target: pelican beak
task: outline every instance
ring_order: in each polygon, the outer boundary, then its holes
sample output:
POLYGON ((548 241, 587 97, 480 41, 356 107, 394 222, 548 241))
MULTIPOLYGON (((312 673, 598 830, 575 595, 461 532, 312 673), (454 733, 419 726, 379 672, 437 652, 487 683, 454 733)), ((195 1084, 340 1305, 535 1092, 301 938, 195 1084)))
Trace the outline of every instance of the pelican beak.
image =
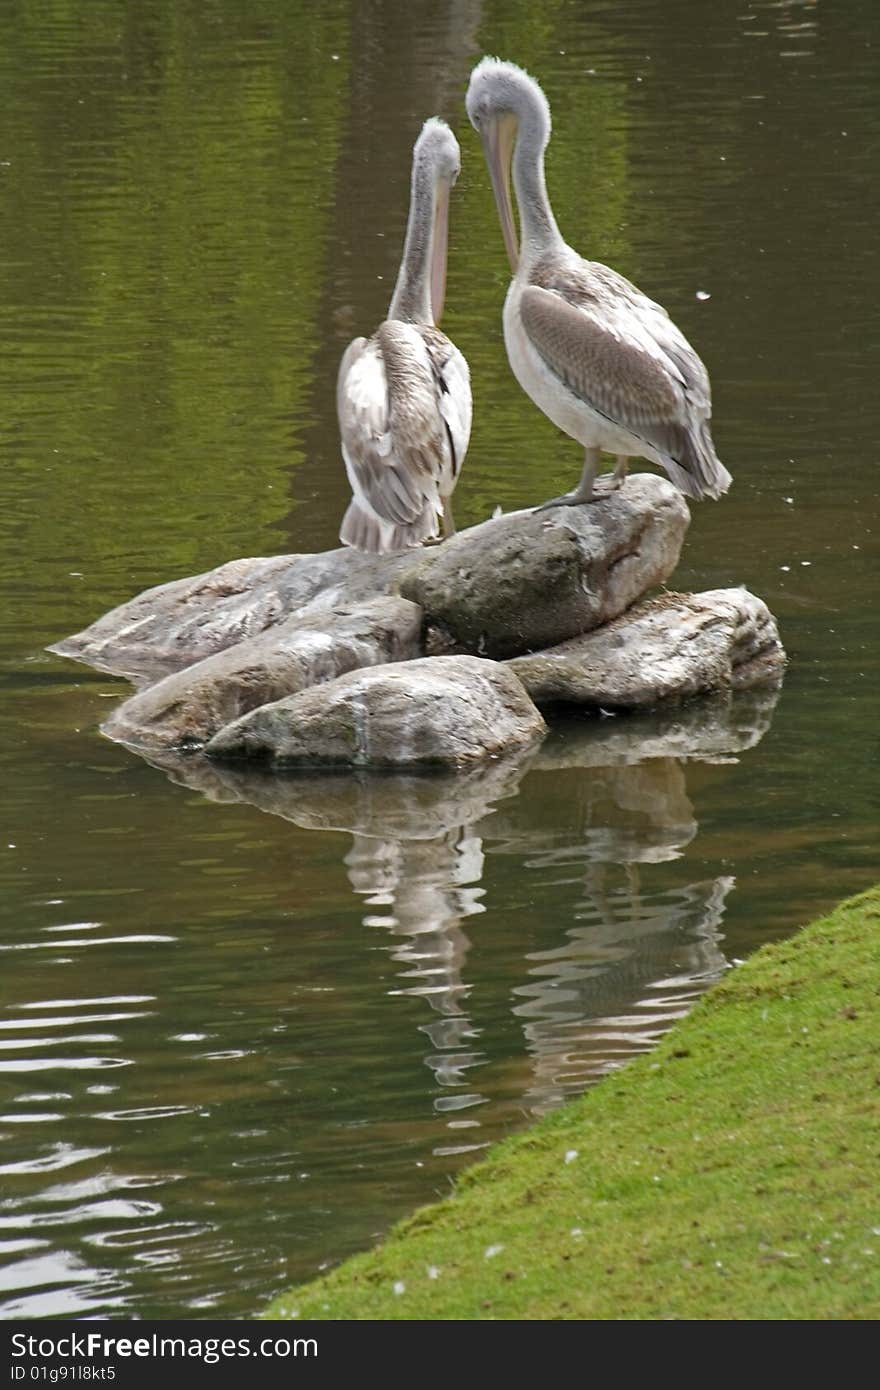
POLYGON ((519 249, 513 214, 510 191, 510 177, 512 156, 517 132, 516 116, 507 113, 492 118, 481 133, 485 156, 490 174, 504 240, 512 270, 516 274, 519 264, 519 249))
POLYGON ((439 325, 444 308, 446 283, 450 186, 444 179, 437 188, 430 272, 430 293, 432 314, 435 325, 439 325))

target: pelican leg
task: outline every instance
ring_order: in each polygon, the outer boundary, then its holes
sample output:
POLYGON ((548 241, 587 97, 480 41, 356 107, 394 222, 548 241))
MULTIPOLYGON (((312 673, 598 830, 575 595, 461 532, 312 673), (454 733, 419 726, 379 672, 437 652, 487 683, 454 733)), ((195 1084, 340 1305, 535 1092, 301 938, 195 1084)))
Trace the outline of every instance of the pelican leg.
POLYGON ((616 464, 610 486, 611 490, 617 490, 621 488, 627 476, 628 468, 628 456, 622 455, 618 455, 616 459, 616 464))
POLYGON ((599 469, 600 451, 598 447, 588 447, 585 451, 585 459, 581 479, 576 489, 572 492, 552 499, 539 506, 534 510, 541 511, 555 506, 566 505, 576 505, 597 500, 594 490, 594 483, 599 469))
POLYGON ((423 547, 430 547, 439 545, 457 533, 452 514, 450 498, 441 498, 442 505, 441 526, 442 534, 432 536, 423 542, 423 547))
POLYGON ((434 535, 423 541, 423 548, 440 545, 457 533, 453 518, 450 498, 441 498, 443 510, 441 516, 441 535, 434 535))

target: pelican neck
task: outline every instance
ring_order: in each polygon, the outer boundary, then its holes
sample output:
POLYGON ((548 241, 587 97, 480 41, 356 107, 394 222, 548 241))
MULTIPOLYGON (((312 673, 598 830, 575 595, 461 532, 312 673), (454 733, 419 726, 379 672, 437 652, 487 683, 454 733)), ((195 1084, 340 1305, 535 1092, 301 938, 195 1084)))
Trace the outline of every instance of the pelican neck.
POLYGON ((546 188, 544 165, 544 154, 547 142, 543 132, 527 118, 520 123, 513 156, 512 171, 519 216, 522 260, 533 260, 539 255, 562 245, 563 241, 551 207, 546 188))
POLYGON ((412 176, 410 209, 400 267, 388 314, 389 318, 431 325, 434 321, 430 294, 430 269, 433 252, 436 191, 436 183, 431 170, 425 163, 417 161, 412 176))

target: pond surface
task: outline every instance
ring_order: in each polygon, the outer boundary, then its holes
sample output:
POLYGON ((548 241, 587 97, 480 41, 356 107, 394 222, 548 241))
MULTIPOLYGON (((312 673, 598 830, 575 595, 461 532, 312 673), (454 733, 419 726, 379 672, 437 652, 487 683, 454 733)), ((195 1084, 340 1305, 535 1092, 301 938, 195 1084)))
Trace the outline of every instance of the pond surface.
POLYGON ((249 1316, 282 1287, 369 1243, 492 1142, 652 1042, 731 962, 876 879, 876 575, 880 421, 876 175, 880 143, 880 9, 873 0, 551 2, 298 4, 287 1, 13 0, 0 14, 0 343, 2 759, 7 814, 0 850, 0 1316, 249 1316), (613 264, 666 306, 709 364, 717 445, 736 482, 724 501, 695 506, 676 587, 698 589, 745 583, 775 611, 792 662, 780 697, 737 701, 738 756, 686 760, 665 751, 701 712, 662 721, 572 721, 521 778, 244 781, 226 789, 149 765, 96 732, 125 685, 48 655, 42 649, 143 588, 242 556, 332 548, 346 497, 333 404, 337 363, 349 339, 380 321, 393 286, 407 208, 410 145, 428 113, 447 116, 461 139, 464 169, 453 198, 446 328, 472 364, 475 430, 455 504, 460 526, 572 487, 581 456, 520 393, 505 362, 499 316, 509 273, 479 145, 461 106, 469 69, 485 51, 518 60, 542 80, 555 116, 547 179, 562 231, 583 253, 613 264))

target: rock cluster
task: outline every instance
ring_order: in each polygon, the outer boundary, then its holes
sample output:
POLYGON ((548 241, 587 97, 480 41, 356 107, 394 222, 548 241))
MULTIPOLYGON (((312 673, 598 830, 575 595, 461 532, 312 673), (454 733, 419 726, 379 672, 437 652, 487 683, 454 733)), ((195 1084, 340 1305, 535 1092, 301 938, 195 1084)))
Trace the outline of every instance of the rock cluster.
POLYGON ((271 766, 458 768, 520 752, 540 742, 547 728, 537 707, 574 706, 595 710, 645 709, 708 692, 778 683, 785 659, 773 619, 763 602, 741 588, 689 595, 655 591, 675 569, 689 518, 685 501, 666 479, 638 474, 591 505, 507 514, 464 531, 441 546, 390 556, 368 556, 346 549, 319 554, 234 561, 204 575, 152 588, 51 650, 127 677, 140 687, 104 724, 107 735, 146 751, 203 748, 212 760, 256 759, 271 766))

